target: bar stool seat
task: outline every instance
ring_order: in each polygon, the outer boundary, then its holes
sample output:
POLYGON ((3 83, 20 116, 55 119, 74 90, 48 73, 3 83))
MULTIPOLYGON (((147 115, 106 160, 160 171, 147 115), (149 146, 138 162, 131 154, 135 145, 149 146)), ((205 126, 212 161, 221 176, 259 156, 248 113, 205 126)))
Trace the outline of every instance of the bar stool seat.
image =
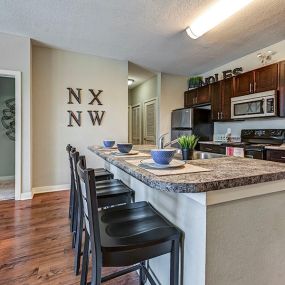
POLYGON ((180 231, 170 223, 147 202, 137 202, 132 204, 120 206, 99 212, 99 224, 101 240, 102 260, 102 265, 110 267, 123 266, 127 266, 171 252, 173 240, 179 240, 180 235, 180 231))

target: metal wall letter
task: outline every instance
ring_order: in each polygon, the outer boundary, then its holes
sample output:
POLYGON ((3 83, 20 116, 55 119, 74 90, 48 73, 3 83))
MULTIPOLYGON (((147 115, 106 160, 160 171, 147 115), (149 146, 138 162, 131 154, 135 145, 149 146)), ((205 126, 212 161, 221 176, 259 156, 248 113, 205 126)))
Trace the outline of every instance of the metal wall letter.
POLYGON ((92 100, 89 104, 89 105, 93 105, 94 102, 97 101, 98 105, 103 105, 99 99, 98 100, 99 95, 104 91, 102 90, 98 90, 98 91, 96 94, 93 89, 89 89, 90 93, 93 95, 93 99, 92 100))
POLYGON ((67 88, 69 91, 69 99, 68 104, 73 104, 72 100, 72 96, 74 97, 79 104, 81 104, 81 90, 83 89, 77 88, 76 89, 78 93, 77 95, 76 92, 72 89, 74 88, 67 88))
POLYGON ((101 115, 100 117, 99 114, 100 111, 86 111, 88 112, 93 125, 93 127, 96 123, 97 120, 99 126, 100 126, 105 113, 105 111, 101 111, 101 115), (94 112, 94 116, 93 117, 93 112, 94 112))
POLYGON ((74 120, 77 124, 79 126, 81 126, 81 115, 82 111, 75 111, 77 112, 77 116, 73 113, 75 112, 68 110, 70 111, 66 111, 69 113, 69 122, 68 127, 73 127, 72 121, 74 120))

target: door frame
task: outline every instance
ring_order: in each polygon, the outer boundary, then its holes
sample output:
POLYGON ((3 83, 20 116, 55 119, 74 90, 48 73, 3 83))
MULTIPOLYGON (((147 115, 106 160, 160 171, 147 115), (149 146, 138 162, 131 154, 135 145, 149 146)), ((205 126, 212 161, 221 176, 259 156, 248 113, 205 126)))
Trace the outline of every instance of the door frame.
MULTIPOLYGON (((143 121, 142 119, 143 127, 143 132, 142 137, 143 141, 144 141, 146 126, 146 121, 145 108, 145 104, 151 102, 151 101, 155 101, 155 143, 156 145, 157 135, 157 128, 158 130, 157 121, 158 117, 157 102, 157 97, 152 97, 152 98, 145 100, 143 103, 142 115, 143 121)), ((143 143, 144 145, 144 142, 143 143)))
MULTIPOLYGON (((139 107, 139 140, 140 140, 139 144, 142 144, 142 110, 141 103, 139 103, 131 106, 131 110, 133 110, 133 108, 138 107, 139 107)), ((132 121, 132 126, 133 124, 133 119, 132 121)), ((131 116, 132 118, 132 114, 131 112, 131 116)), ((133 142, 133 139, 132 140, 133 142)))
POLYGON ((129 143, 132 143, 132 105, 128 105, 128 137, 129 143))
POLYGON ((21 157, 22 151, 21 153, 22 143, 22 128, 21 115, 22 103, 21 96, 22 98, 21 91, 21 84, 22 86, 21 77, 21 72, 19 71, 4 70, 0 70, 0 77, 5 77, 14 78, 15 80, 15 114, 16 118, 15 123, 15 138, 16 136, 15 145, 15 200, 21 200, 22 178, 22 161, 21 157))

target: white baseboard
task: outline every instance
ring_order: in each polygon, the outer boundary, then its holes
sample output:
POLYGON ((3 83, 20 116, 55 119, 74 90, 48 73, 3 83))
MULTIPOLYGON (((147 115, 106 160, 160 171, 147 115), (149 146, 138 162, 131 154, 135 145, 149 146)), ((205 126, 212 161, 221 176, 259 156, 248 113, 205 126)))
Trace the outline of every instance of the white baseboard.
POLYGON ((15 180, 15 176, 0 176, 0 181, 4 181, 15 180))
POLYGON ((70 184, 64 184, 62 185, 45 186, 41 187, 36 187, 32 189, 33 194, 38 194, 52 192, 60 191, 65 190, 69 190, 70 188, 70 184))
POLYGON ((21 193, 20 201, 21 200, 28 200, 33 199, 33 193, 31 192, 27 192, 25 193, 21 193))

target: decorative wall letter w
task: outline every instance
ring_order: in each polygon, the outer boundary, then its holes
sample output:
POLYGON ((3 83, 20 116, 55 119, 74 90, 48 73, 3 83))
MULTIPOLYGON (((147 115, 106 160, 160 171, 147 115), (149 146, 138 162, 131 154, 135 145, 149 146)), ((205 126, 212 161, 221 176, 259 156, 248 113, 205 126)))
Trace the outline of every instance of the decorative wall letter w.
MULTIPOLYGON (((82 89, 80 88, 73 88, 67 87, 68 93, 68 100, 67 104, 77 104, 81 105, 82 101, 82 95, 81 93, 82 89)), ((77 111, 67 110, 68 114, 69 122, 67 126, 72 128, 75 124, 80 127, 82 122, 82 117, 81 115, 83 111, 77 111)), ((86 112, 89 114, 89 117, 92 125, 94 126, 96 125, 101 126, 102 121, 104 116, 106 112, 105 111, 97 110, 90 110, 86 112)), ((103 105, 100 99, 99 100, 99 95, 103 93, 103 90, 100 90, 94 91, 94 89, 88 89, 89 93, 87 93, 92 95, 92 97, 89 102, 88 105, 92 105, 96 102, 98 106, 102 106, 103 105)))

